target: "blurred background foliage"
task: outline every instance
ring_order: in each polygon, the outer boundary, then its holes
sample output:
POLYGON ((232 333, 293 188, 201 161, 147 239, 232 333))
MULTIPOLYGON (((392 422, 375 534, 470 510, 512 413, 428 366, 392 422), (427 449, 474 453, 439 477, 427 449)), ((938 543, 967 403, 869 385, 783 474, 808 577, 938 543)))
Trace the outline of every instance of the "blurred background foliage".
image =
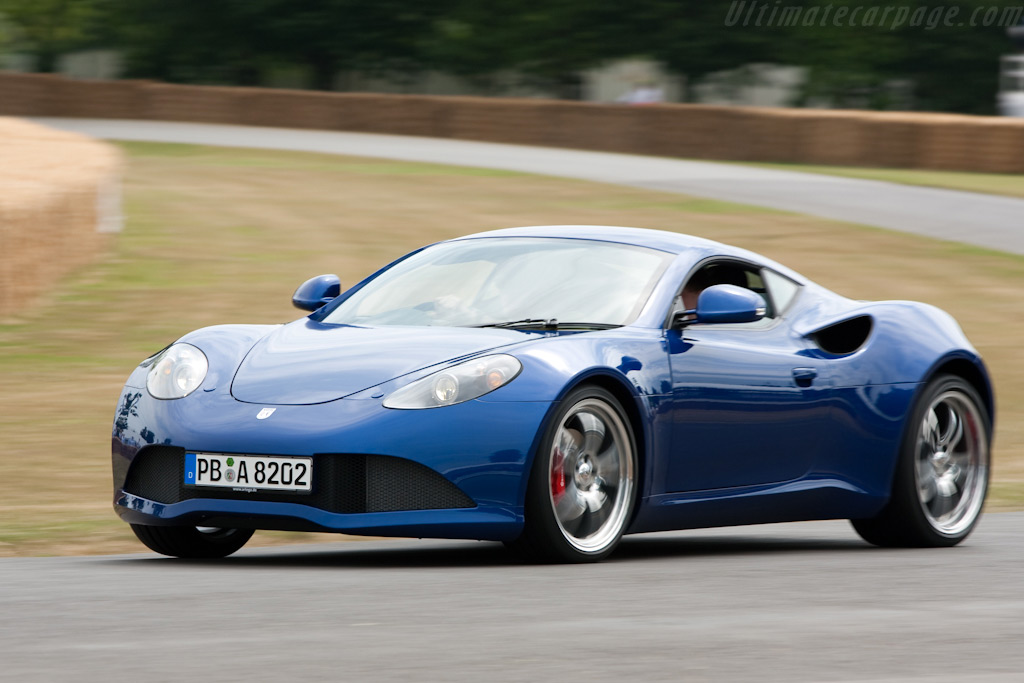
MULTIPOLYGON (((200 84, 273 85, 272 74, 285 70, 302 73, 304 86, 321 89, 349 89, 339 73, 353 71, 407 82, 430 70, 454 74, 486 87, 507 72, 565 98, 579 98, 581 72, 619 58, 644 57, 659 61, 668 71, 692 81, 710 73, 760 63, 806 67, 808 76, 792 105, 826 101, 837 107, 897 108, 974 113, 994 113, 1000 55, 1013 51, 1004 26, 969 26, 973 9, 1019 7, 1019 0, 959 0, 957 21, 966 25, 840 26, 803 26, 727 25, 732 0, 488 0, 181 0, 0 0, 0 50, 30 54, 35 70, 53 71, 59 55, 70 51, 103 48, 120 52, 124 76, 200 84)), ((833 7, 932 9, 951 6, 896 0, 882 4, 852 0, 766 0, 757 7, 833 7)))

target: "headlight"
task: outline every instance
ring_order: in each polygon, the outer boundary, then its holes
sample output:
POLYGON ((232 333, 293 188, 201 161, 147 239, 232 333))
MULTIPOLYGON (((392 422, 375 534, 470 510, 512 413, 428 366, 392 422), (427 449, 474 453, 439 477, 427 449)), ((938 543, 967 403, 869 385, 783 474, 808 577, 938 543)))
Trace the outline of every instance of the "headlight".
POLYGON ((479 358, 450 367, 413 382, 394 393, 383 402, 384 407, 398 409, 423 409, 457 404, 480 397, 504 385, 516 377, 522 369, 521 363, 512 356, 502 354, 479 358))
POLYGON ((185 397, 199 387, 207 375, 208 361, 204 353, 196 347, 185 343, 178 343, 170 346, 153 359, 147 378, 147 390, 156 399, 175 399, 185 397))

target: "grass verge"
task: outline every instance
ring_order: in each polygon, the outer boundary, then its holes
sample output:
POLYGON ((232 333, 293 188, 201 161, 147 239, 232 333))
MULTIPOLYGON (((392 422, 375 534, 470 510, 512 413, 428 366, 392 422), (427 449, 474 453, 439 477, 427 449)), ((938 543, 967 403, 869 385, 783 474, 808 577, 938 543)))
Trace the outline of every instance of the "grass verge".
POLYGON ((973 173, 967 172, 919 170, 913 169, 892 169, 776 163, 743 163, 748 165, 771 169, 813 173, 921 186, 1024 198, 1024 176, 1017 174, 973 173))

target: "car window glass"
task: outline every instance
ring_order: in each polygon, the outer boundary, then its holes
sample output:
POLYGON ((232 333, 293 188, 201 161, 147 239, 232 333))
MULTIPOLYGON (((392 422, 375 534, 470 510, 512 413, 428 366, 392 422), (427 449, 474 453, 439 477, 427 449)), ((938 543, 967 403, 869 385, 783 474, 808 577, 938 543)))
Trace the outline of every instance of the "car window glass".
POLYGON ((469 326, 530 319, 623 326, 636 318, 671 258, 669 253, 641 247, 588 240, 552 238, 492 238, 454 241, 431 246, 394 265, 356 291, 325 317, 323 322, 340 324, 469 326))
POLYGON ((766 314, 763 319, 749 323, 741 323, 745 326, 768 326, 776 315, 772 299, 769 295, 760 269, 754 266, 732 261, 716 261, 707 264, 691 275, 676 302, 674 310, 685 310, 695 308, 699 293, 709 286, 720 284, 730 284, 746 288, 759 294, 765 299, 766 314))
POLYGON ((424 302, 446 301, 445 297, 462 301, 471 300, 493 270, 495 263, 488 261, 479 260, 470 262, 430 264, 408 272, 404 277, 404 287, 392 287, 376 288, 360 299, 353 308, 353 315, 357 318, 370 317, 381 311, 395 311, 423 306, 424 302))
POLYGON ((798 293, 800 289, 800 285, 792 280, 773 271, 765 269, 761 272, 768 289, 776 311, 779 314, 785 311, 798 293))

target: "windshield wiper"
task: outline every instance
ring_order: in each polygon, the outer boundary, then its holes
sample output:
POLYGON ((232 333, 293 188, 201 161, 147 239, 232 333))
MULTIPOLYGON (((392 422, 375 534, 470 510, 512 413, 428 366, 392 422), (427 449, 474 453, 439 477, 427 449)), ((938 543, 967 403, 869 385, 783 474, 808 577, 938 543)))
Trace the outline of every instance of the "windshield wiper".
POLYGON ((470 326, 482 328, 514 328, 559 330, 564 329, 610 329, 619 327, 622 325, 603 323, 575 322, 560 322, 556 319, 525 318, 520 320, 490 323, 470 326))
POLYGON ((557 319, 551 318, 552 319, 526 318, 525 319, 476 325, 470 327, 475 327, 484 328, 488 327, 499 328, 515 328, 522 327, 527 328, 550 329, 558 329, 559 325, 557 319))

